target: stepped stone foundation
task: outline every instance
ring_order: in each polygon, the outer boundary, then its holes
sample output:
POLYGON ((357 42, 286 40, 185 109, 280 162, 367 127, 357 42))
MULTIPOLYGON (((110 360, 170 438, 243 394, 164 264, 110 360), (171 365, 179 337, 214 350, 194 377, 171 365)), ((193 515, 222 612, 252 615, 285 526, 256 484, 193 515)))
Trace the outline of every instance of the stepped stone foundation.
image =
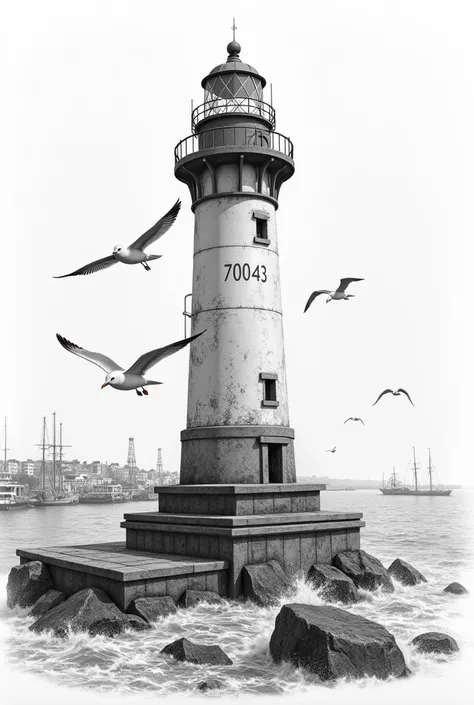
POLYGON ((159 496, 159 512, 126 513, 121 526, 126 530, 126 541, 89 545, 23 549, 16 550, 22 563, 38 560, 48 565, 55 588, 68 596, 87 587, 97 587, 107 593, 124 612, 136 598, 170 595, 176 603, 185 590, 207 590, 224 597, 236 598, 242 595, 242 568, 247 565, 277 561, 290 579, 307 573, 313 564, 330 564, 337 553, 360 550, 360 528, 364 526, 361 513, 329 512, 320 509, 320 494, 325 485, 282 484, 156 486, 155 491, 159 496))

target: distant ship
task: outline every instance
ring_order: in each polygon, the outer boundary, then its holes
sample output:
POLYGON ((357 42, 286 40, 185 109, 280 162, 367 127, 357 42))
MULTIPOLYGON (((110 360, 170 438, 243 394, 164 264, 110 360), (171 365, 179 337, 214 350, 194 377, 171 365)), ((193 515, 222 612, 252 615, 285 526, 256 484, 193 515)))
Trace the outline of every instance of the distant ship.
POLYGON ((97 504, 126 502, 130 500, 130 497, 128 493, 124 492, 121 485, 104 484, 102 485, 93 486, 91 491, 80 496, 79 501, 81 503, 97 504))
POLYGON ((429 481, 429 488, 423 488, 419 485, 418 478, 418 466, 416 460, 415 449, 413 446, 413 454, 414 488, 405 486, 399 481, 394 468, 387 484, 382 486, 379 490, 385 495, 396 495, 425 496, 447 496, 451 495, 452 489, 433 488, 432 475, 431 451, 429 448, 429 463, 428 467, 429 481))
POLYGON ((42 460, 39 481, 40 487, 30 499, 30 505, 35 507, 56 506, 73 505, 79 503, 79 495, 74 493, 69 493, 65 491, 63 485, 62 462, 63 453, 62 430, 62 423, 60 424, 59 457, 56 456, 56 414, 53 412, 53 444, 46 444, 46 417, 43 418, 43 430, 41 447, 42 449, 42 460), (53 448, 53 456, 52 477, 48 476, 46 464, 46 448, 53 448))

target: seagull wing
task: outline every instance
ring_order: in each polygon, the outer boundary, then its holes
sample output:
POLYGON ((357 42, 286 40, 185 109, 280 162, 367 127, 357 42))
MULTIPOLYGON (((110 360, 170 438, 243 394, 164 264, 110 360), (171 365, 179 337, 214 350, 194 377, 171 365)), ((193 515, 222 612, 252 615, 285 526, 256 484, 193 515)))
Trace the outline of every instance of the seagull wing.
POLYGON ((200 333, 185 339, 176 342, 161 348, 150 351, 140 356, 125 373, 144 375, 149 369, 162 360, 178 351, 205 332, 206 329, 200 333))
POLYGON ((86 275, 94 273, 100 271, 109 267, 117 263, 117 259, 112 255, 108 256, 90 263, 71 273, 53 278, 63 278, 71 276, 86 275))
POLYGON ((129 246, 132 249, 138 249, 143 250, 154 242, 168 231, 175 221, 179 212, 181 205, 179 198, 171 209, 154 225, 129 246))
POLYGON ((345 290, 351 282, 363 281, 365 279, 355 278, 341 278, 339 286, 336 291, 341 293, 345 291, 345 290))
POLYGON ((118 370, 122 371, 123 368, 105 355, 87 350, 71 342, 59 334, 55 334, 59 342, 67 351, 85 359, 101 368, 107 373, 118 370))
POLYGON ((405 390, 401 388, 399 388, 398 391, 406 395, 411 404, 414 405, 408 392, 405 390))
POLYGON ((332 293, 328 290, 317 290, 312 293, 309 298, 307 302, 305 307, 304 312, 306 312, 316 297, 321 294, 328 294, 332 293))
POLYGON ((365 426, 365 425, 364 421, 360 418, 356 419, 361 422, 362 422, 363 425, 365 426))
POLYGON ((354 420, 352 419, 354 418, 351 417, 347 418, 344 422, 344 424, 348 422, 350 420, 354 420))
POLYGON ((376 401, 372 406, 373 406, 379 401, 381 397, 388 393, 392 393, 393 395, 393 390, 389 389, 385 389, 378 397, 376 401))

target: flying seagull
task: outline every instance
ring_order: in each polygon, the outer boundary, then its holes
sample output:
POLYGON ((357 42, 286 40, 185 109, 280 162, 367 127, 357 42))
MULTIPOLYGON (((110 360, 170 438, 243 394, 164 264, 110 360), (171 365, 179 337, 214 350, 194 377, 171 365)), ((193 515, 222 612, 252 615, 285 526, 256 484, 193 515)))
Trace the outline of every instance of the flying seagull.
POLYGON ((361 422, 365 427, 365 424, 361 418, 357 417, 348 417, 344 422, 345 425, 348 421, 361 422))
POLYGON ((175 221, 181 206, 179 198, 172 208, 153 226, 130 245, 127 247, 115 246, 111 255, 92 262, 68 274, 52 278, 63 278, 73 276, 91 274, 107 268, 119 262, 130 265, 140 263, 148 272, 151 269, 147 262, 161 258, 161 255, 146 254, 143 250, 153 243, 168 231, 175 221))
POLYGON ((68 351, 97 365, 107 373, 105 380, 101 388, 109 386, 119 390, 135 390, 139 396, 148 395, 148 391, 144 387, 148 385, 157 385, 163 383, 147 379, 144 374, 152 367, 162 360, 178 351, 203 334, 207 329, 199 333, 161 348, 153 350, 142 355, 126 370, 105 355, 87 350, 75 344, 58 334, 56 336, 60 344, 68 351))
POLYGON ((324 452, 326 452, 335 453, 336 451, 336 446, 335 446, 331 449, 329 449, 324 452))
POLYGON ((383 396, 388 393, 390 393, 395 396, 399 396, 401 394, 405 394, 408 399, 412 405, 414 405, 407 391, 401 388, 400 388, 396 391, 394 391, 390 389, 385 389, 378 397, 376 401, 372 406, 374 406, 381 398, 383 396))
POLYGON ((304 312, 306 312, 316 297, 321 294, 328 294, 328 298, 326 300, 326 304, 331 300, 339 300, 343 299, 347 300, 355 295, 346 294, 346 290, 351 282, 363 281, 365 279, 355 278, 342 278, 338 287, 335 291, 325 290, 317 290, 312 293, 309 298, 307 302, 305 307, 304 312))

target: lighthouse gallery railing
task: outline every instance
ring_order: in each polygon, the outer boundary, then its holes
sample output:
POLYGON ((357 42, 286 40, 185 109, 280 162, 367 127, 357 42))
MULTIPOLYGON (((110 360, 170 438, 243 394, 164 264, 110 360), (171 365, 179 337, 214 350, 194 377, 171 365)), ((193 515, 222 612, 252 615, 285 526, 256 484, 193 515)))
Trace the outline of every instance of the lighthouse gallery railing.
POLYGON ((197 134, 190 135, 179 142, 175 149, 175 158, 176 162, 199 151, 213 148, 234 146, 241 147, 250 146, 267 148, 281 153, 293 159, 294 146, 289 138, 277 132, 252 127, 236 126, 227 126, 202 131, 197 134))
POLYGON ((238 98, 234 97, 227 99, 220 98, 208 101, 195 108, 192 113, 192 130, 194 131, 197 124, 203 119, 217 115, 232 114, 246 114, 255 115, 268 121, 274 129, 276 123, 275 110, 271 105, 263 101, 251 98, 238 98))

